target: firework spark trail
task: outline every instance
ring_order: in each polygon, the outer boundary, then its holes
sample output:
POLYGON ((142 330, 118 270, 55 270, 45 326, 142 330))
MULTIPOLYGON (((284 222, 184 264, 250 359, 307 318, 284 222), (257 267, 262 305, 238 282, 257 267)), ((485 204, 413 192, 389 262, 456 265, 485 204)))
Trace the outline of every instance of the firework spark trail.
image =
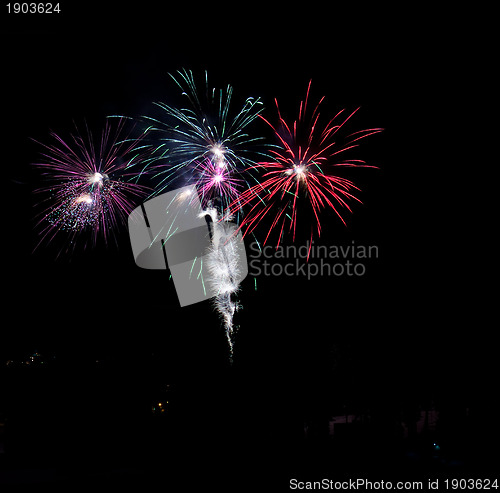
POLYGON ((51 242, 62 230, 68 233, 69 245, 75 246, 75 239, 81 232, 89 230, 93 245, 97 242, 98 235, 102 235, 106 244, 116 228, 123 223, 134 206, 134 199, 145 195, 146 187, 123 180, 132 175, 127 169, 141 159, 136 140, 121 140, 125 124, 121 119, 114 129, 107 121, 97 146, 88 128, 82 136, 76 126, 76 133, 67 141, 53 131, 50 135, 56 143, 52 144, 38 143, 43 147, 42 158, 35 166, 40 169, 48 184, 34 192, 48 196, 36 205, 45 207, 38 217, 37 227, 40 228, 40 239, 35 250, 45 241, 51 242))
POLYGON ((234 299, 238 289, 238 255, 233 234, 235 228, 227 212, 230 204, 238 201, 242 189, 250 187, 255 181, 250 172, 256 164, 252 157, 261 154, 257 150, 257 144, 263 139, 250 136, 247 127, 257 120, 263 109, 262 103, 259 98, 247 98, 239 110, 232 111, 233 89, 229 84, 225 90, 210 88, 206 71, 203 90, 199 91, 192 72, 183 70, 171 77, 189 103, 187 108, 179 108, 162 103, 155 103, 164 113, 164 119, 145 117, 148 124, 147 135, 156 135, 157 139, 151 146, 152 156, 147 166, 161 179, 157 192, 162 192, 175 182, 195 184, 200 194, 202 206, 212 221, 212 248, 207 260, 207 266, 216 291, 215 306, 223 322, 232 358, 235 331, 232 319, 239 305, 234 299))
POLYGON ((306 119, 311 82, 309 82, 305 99, 300 102, 298 117, 290 126, 282 116, 276 99, 279 125, 274 126, 265 118, 260 116, 272 129, 280 145, 279 150, 271 150, 272 160, 258 163, 253 168, 264 170, 262 181, 254 185, 242 193, 230 208, 234 212, 245 206, 251 207, 240 225, 245 234, 252 233, 266 216, 273 215, 264 243, 268 241, 272 231, 278 229, 278 246, 283 236, 287 222, 294 240, 296 229, 299 204, 307 204, 311 218, 310 245, 314 234, 314 223, 317 236, 321 235, 320 211, 325 208, 331 208, 345 225, 344 219, 339 209, 344 208, 352 212, 348 203, 349 199, 361 202, 354 194, 359 189, 351 180, 332 174, 332 167, 349 167, 356 168, 365 167, 376 168, 358 159, 338 159, 339 155, 358 146, 360 140, 368 136, 381 132, 381 128, 371 128, 348 134, 345 143, 341 144, 334 140, 337 134, 359 109, 348 114, 342 109, 324 126, 319 125, 321 99, 314 108, 310 117, 306 119))
POLYGON ((234 228, 230 227, 230 217, 221 217, 216 208, 208 208, 201 214, 210 216, 212 228, 212 246, 210 251, 206 258, 206 265, 210 274, 209 281, 215 289, 216 293, 214 304, 217 310, 223 319, 226 336, 229 345, 231 362, 233 356, 235 329, 233 323, 233 317, 239 306, 238 302, 233 299, 239 289, 239 283, 237 282, 239 271, 239 261, 238 250, 235 243, 237 241, 234 232, 234 228))

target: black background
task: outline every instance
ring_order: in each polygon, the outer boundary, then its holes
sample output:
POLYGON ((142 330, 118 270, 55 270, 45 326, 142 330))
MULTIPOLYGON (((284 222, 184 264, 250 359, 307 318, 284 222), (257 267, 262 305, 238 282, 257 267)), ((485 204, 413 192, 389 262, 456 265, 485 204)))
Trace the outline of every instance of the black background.
POLYGON ((3 15, 3 200, 4 316, 0 349, 3 415, 12 436, 2 462, 6 478, 25 467, 25 477, 39 480, 33 469, 56 470, 55 479, 69 482, 137 480, 137 485, 157 479, 173 485, 182 480, 230 484, 231 492, 267 478, 285 491, 292 476, 313 480, 374 474, 391 481, 396 475, 425 477, 442 472, 450 477, 491 475, 495 457, 489 446, 498 436, 494 327, 487 317, 492 292, 488 287, 492 254, 486 185, 492 179, 483 148, 488 132, 487 115, 490 104, 486 12, 440 12, 422 7, 401 9, 303 5, 280 7, 252 5, 223 7, 216 4, 159 7, 149 2, 133 5, 61 2, 61 14, 49 16, 3 15), (233 366, 229 365, 225 338, 216 313, 207 302, 180 309, 169 274, 135 267, 125 226, 118 234, 118 243, 56 257, 58 244, 32 251, 37 241, 33 217, 38 176, 32 165, 41 149, 31 139, 47 141, 49 131, 70 132, 74 120, 99 130, 109 114, 136 116, 154 113, 153 101, 177 102, 178 92, 167 74, 183 68, 207 74, 215 87, 233 84, 236 102, 250 96, 263 98, 268 119, 275 116, 274 97, 285 115, 293 116, 311 78, 313 100, 326 95, 325 112, 361 107, 352 128, 383 127, 384 132, 363 142, 363 157, 380 168, 350 175, 363 190, 345 227, 332 215, 325 214, 322 244, 378 244, 380 254, 362 278, 259 278, 257 292, 250 277, 242 283, 240 325, 233 366), (433 401, 440 411, 446 455, 443 461, 410 463, 391 430, 393 420, 433 401), (380 433, 339 450, 318 440, 302 441, 303 422, 323 423, 324 417, 347 410, 369 409, 378 419, 380 433), (5 368, 5 360, 22 359, 38 350, 51 364, 31 372, 5 368), (168 420, 151 422, 151 405, 168 383, 173 394, 168 420), (466 407, 474 419, 463 420, 466 407))

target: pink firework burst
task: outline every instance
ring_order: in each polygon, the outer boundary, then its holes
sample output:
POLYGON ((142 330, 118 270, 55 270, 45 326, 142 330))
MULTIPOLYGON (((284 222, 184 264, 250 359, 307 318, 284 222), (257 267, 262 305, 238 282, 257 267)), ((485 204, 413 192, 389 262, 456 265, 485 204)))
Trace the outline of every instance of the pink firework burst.
POLYGON ((102 235, 106 243, 114 230, 124 222, 135 205, 136 199, 145 195, 147 187, 124 180, 134 175, 127 170, 141 158, 137 140, 123 134, 124 121, 120 119, 115 129, 107 121, 100 140, 96 143, 88 129, 83 136, 78 130, 66 140, 55 133, 51 133, 54 143, 49 145, 42 143, 43 149, 40 162, 36 164, 48 184, 35 192, 46 196, 39 205, 44 204, 44 209, 39 215, 38 224, 40 239, 36 248, 45 240, 50 242, 61 232, 67 232, 68 248, 75 245, 76 235, 88 231, 93 244, 97 241, 98 236, 102 235))
POLYGON ((342 210, 352 211, 349 205, 350 200, 361 202, 354 194, 360 190, 350 179, 339 176, 334 171, 344 167, 358 168, 365 167, 376 168, 359 159, 344 158, 346 152, 357 147, 360 140, 368 136, 381 132, 382 128, 371 128, 350 133, 338 143, 339 133, 359 109, 349 113, 344 110, 340 111, 324 125, 320 125, 320 108, 323 96, 308 116, 308 102, 311 82, 309 82, 305 99, 300 102, 298 118, 289 125, 282 116, 277 101, 278 125, 274 126, 262 116, 261 117, 273 130, 279 142, 278 148, 271 151, 271 160, 259 163, 254 167, 264 171, 260 182, 248 189, 240 195, 238 204, 232 204, 236 208, 246 206, 250 207, 240 226, 246 234, 253 232, 265 217, 271 217, 271 223, 264 241, 265 245, 273 229, 279 230, 278 246, 285 231, 291 231, 294 240, 299 210, 309 209, 311 228, 311 242, 315 232, 319 237, 321 233, 320 211, 326 208, 333 210, 345 225, 342 210))
POLYGON ((222 154, 216 159, 207 159, 195 165, 195 172, 197 175, 197 183, 202 199, 202 204, 205 208, 211 200, 221 200, 221 208, 224 209, 238 197, 239 193, 238 188, 242 180, 235 177, 235 171, 229 166, 222 154))

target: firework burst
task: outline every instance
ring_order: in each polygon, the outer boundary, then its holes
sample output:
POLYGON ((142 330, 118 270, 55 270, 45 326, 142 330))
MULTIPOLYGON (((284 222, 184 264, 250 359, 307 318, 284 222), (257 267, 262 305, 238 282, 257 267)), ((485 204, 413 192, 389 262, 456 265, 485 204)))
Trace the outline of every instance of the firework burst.
MULTIPOLYGON (((234 175, 222 159, 217 161, 207 158, 204 162, 195 164, 195 169, 198 176, 197 181, 198 188, 201 198, 202 204, 207 205, 214 202, 220 202, 223 204, 229 204, 238 198, 240 189, 241 189, 243 180, 234 175)), ((220 208, 223 209, 224 205, 220 208)))
POLYGON ((75 246, 75 240, 78 235, 86 231, 90 232, 90 239, 94 245, 101 234, 107 244, 114 230, 125 221, 134 206, 134 199, 145 196, 146 189, 141 185, 124 181, 131 175, 127 170, 139 160, 140 152, 137 140, 120 138, 124 129, 124 123, 121 119, 115 129, 107 122, 99 140, 96 144, 88 128, 83 136, 76 127, 75 133, 65 140, 55 133, 51 133, 54 144, 41 144, 43 148, 40 162, 35 164, 49 184, 35 191, 47 196, 38 204, 45 207, 39 215, 38 223, 40 240, 35 248, 45 241, 51 241, 61 232, 67 232, 68 248, 75 246))
POLYGON ((348 122, 359 109, 349 113, 344 110, 339 111, 326 125, 319 125, 322 97, 309 116, 308 103, 311 82, 309 82, 305 99, 300 103, 298 117, 289 125, 282 116, 277 101, 278 125, 274 127, 267 119, 261 117, 272 129, 279 143, 279 148, 271 150, 272 160, 259 163, 253 168, 263 170, 262 180, 245 191, 232 206, 232 210, 237 210, 243 206, 250 206, 249 210, 241 224, 245 235, 251 232, 260 224, 265 217, 271 216, 271 223, 264 241, 266 243, 272 231, 278 230, 278 246, 285 231, 291 231, 294 240, 299 210, 303 207, 309 210, 311 228, 311 243, 314 234, 321 235, 320 211, 326 208, 333 210, 344 224, 342 209, 352 212, 348 202, 352 200, 361 202, 354 194, 360 189, 350 180, 333 173, 335 168, 348 167, 373 167, 358 159, 341 159, 345 152, 358 146, 360 140, 383 130, 379 128, 371 128, 348 134, 342 144, 336 140, 348 122))
POLYGON ((246 128, 258 118, 263 109, 262 103, 259 98, 247 98, 240 109, 234 112, 231 106, 233 95, 232 86, 228 85, 225 90, 210 88, 206 71, 204 88, 199 92, 191 71, 183 70, 171 76, 189 104, 187 108, 178 108, 162 103, 155 103, 164 112, 164 118, 160 119, 147 117, 149 135, 158 137, 151 146, 153 151, 149 166, 161 180, 156 192, 160 193, 166 189, 175 181, 183 181, 200 187, 204 208, 217 194, 223 208, 234 200, 243 186, 249 183, 247 173, 256 163, 251 157, 256 154, 255 145, 263 139, 250 136, 246 128))

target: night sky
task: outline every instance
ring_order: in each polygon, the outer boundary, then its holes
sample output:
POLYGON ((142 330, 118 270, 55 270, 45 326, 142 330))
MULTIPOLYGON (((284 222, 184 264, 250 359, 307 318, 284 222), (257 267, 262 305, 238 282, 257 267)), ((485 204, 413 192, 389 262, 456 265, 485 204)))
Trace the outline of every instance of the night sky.
MULTIPOLYGON (((493 223, 486 220, 489 199, 476 196, 491 174, 479 146, 486 136, 484 113, 489 101, 485 42, 476 38, 478 50, 461 28, 465 21, 455 13, 351 8, 314 9, 306 4, 277 11, 252 5, 220 11, 214 3, 200 9, 194 4, 159 9, 152 3, 124 7, 106 1, 107 7, 63 2, 60 16, 40 17, 3 16, 3 192, 4 320, 0 347, 1 385, 5 385, 0 418, 13 422, 12 454, 2 462, 3 469, 54 467, 63 449, 86 458, 75 460, 86 472, 106 470, 110 456, 119 457, 113 467, 138 467, 137 484, 151 476, 196 470, 217 482, 228 474, 213 451, 214 443, 227 450, 235 478, 250 474, 244 465, 254 461, 286 492, 289 479, 311 464, 310 480, 340 476, 344 470, 369 471, 375 456, 388 457, 384 465, 388 480, 405 456, 401 450, 377 452, 390 434, 390 425, 336 462, 322 441, 302 443, 303 422, 316 423, 329 416, 369 409, 373 416, 391 417, 432 403, 441 411, 448 461, 442 468, 450 478, 487 469, 495 460, 485 451, 498 430, 494 325, 486 316, 490 300, 483 276, 489 275, 492 247, 489 238, 493 223), (345 172, 360 187, 362 204, 355 204, 345 227, 331 211, 324 214, 320 245, 377 245, 379 256, 367 262, 364 276, 270 277, 247 278, 240 288, 241 311, 235 317, 240 327, 232 367, 219 317, 208 302, 181 308, 167 272, 140 270, 134 263, 126 226, 117 232, 117 244, 103 244, 58 256, 58 241, 32 252, 37 242, 34 217, 39 176, 32 166, 41 149, 32 139, 47 142, 51 130, 64 134, 83 121, 98 132, 108 115, 139 116, 156 112, 152 102, 178 103, 178 91, 167 74, 185 67, 201 77, 206 69, 213 87, 234 86, 235 105, 250 96, 263 98, 266 118, 275 119, 274 97, 285 115, 294 116, 311 78, 313 100, 326 96, 324 113, 361 107, 351 128, 384 127, 384 132, 366 139, 360 149, 363 158, 380 168, 345 172), (170 422, 159 431, 149 422, 151 404, 169 385, 173 392, 170 422), (8 360, 22 361, 37 351, 46 359, 45 373, 14 372, 5 366, 8 360), (34 437, 31 456, 18 443, 29 443, 27 425, 34 437), (466 411, 474 417, 466 432, 460 417, 466 411), (54 461, 41 458, 47 442, 54 461), (93 444, 75 446, 90 435, 93 444)), ((66 456, 63 471, 79 469, 66 456)), ((256 122, 256 131, 269 135, 263 122, 256 122)), ((418 474, 428 470, 419 462, 418 474)))

